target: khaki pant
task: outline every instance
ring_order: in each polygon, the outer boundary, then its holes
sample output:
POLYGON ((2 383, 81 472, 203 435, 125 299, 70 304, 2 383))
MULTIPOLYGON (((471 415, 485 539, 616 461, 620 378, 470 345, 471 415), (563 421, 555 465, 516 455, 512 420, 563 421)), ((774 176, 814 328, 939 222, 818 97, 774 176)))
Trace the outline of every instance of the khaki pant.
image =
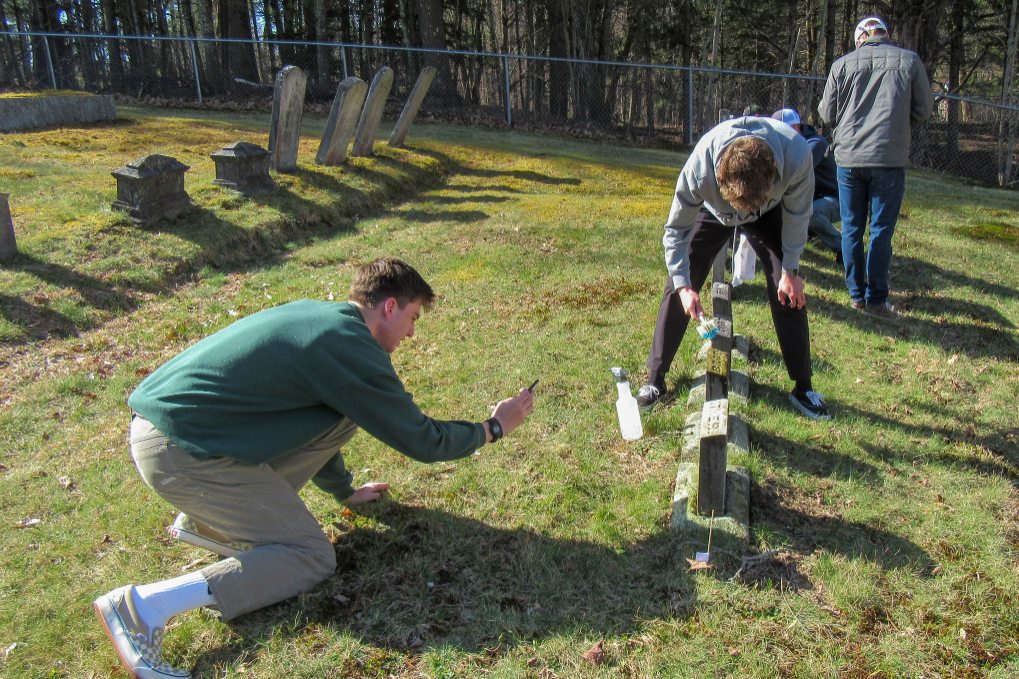
POLYGON ((246 550, 242 555, 225 559, 202 570, 224 621, 297 595, 332 575, 336 568, 335 549, 297 493, 357 431, 357 425, 345 418, 334 428, 299 449, 264 464, 248 465, 226 457, 200 461, 181 449, 145 419, 136 415, 132 421, 130 439, 132 456, 145 483, 161 497, 215 536, 246 550))

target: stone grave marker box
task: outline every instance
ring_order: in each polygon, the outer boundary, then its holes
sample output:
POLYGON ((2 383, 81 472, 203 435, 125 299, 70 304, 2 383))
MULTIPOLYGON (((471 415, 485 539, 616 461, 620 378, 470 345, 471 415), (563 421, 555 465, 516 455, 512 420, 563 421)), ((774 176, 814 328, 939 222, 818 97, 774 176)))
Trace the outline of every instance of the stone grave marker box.
POLYGON ((216 178, 214 184, 248 194, 271 192, 276 186, 269 172, 271 161, 271 152, 253 143, 240 141, 228 145, 222 149, 209 155, 216 164, 216 178))
POLYGON ((164 217, 172 217, 191 207, 191 200, 184 187, 184 173, 191 168, 171 157, 155 154, 128 163, 125 167, 111 173, 117 179, 117 199, 112 203, 112 208, 126 211, 134 222, 141 224, 146 224, 164 217))

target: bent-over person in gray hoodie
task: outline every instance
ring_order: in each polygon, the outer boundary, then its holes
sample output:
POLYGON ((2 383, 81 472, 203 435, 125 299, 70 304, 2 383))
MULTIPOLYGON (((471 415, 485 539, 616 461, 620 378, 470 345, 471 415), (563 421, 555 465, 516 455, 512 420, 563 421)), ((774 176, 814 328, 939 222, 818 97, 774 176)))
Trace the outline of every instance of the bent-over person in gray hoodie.
POLYGON ((641 388, 636 401, 645 411, 667 398, 665 379, 691 318, 702 318, 703 312, 698 292, 707 278, 715 257, 739 232, 744 233, 762 261, 776 333, 789 376, 796 383, 789 400, 806 416, 820 420, 831 419, 822 395, 813 390, 806 301, 798 261, 806 243, 814 189, 812 157, 805 139, 789 125, 774 119, 748 116, 723 122, 706 133, 695 146, 679 176, 663 240, 668 275, 647 365, 650 372, 648 383, 641 388))

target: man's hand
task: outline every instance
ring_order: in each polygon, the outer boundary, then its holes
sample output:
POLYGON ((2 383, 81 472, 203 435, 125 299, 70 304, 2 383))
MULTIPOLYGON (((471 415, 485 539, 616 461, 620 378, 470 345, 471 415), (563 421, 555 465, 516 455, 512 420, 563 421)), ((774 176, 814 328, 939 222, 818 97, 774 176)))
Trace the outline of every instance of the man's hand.
POLYGON ((355 505, 379 499, 385 493, 389 491, 389 483, 381 482, 379 483, 369 483, 365 484, 355 491, 350 497, 345 500, 345 503, 349 505, 355 505))
MULTIPOLYGON (((522 388, 516 397, 498 402, 491 416, 498 420, 502 428, 504 437, 510 433, 523 423, 527 415, 534 410, 534 394, 526 388, 522 388)), ((490 431, 486 440, 491 441, 490 431)), ((486 432, 489 430, 486 424, 486 432)))
POLYGON ((698 319, 702 318, 704 313, 698 293, 691 287, 691 286, 681 287, 678 291, 680 299, 687 314, 693 318, 698 319))
POLYGON ((802 279, 798 276, 791 277, 783 270, 778 288, 778 293, 779 301, 784 305, 788 305, 795 309, 801 308, 805 307, 806 300, 804 292, 804 285, 802 279))

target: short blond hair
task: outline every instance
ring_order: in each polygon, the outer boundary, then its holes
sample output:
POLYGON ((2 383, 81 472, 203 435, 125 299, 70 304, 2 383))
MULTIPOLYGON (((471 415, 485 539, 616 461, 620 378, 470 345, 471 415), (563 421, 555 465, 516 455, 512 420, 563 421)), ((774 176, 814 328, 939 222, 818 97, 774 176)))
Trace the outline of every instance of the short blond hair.
POLYGON ((775 158, 772 149, 764 139, 750 134, 736 139, 721 153, 716 170, 716 176, 722 197, 740 211, 752 212, 764 206, 770 197, 776 173, 775 158))

